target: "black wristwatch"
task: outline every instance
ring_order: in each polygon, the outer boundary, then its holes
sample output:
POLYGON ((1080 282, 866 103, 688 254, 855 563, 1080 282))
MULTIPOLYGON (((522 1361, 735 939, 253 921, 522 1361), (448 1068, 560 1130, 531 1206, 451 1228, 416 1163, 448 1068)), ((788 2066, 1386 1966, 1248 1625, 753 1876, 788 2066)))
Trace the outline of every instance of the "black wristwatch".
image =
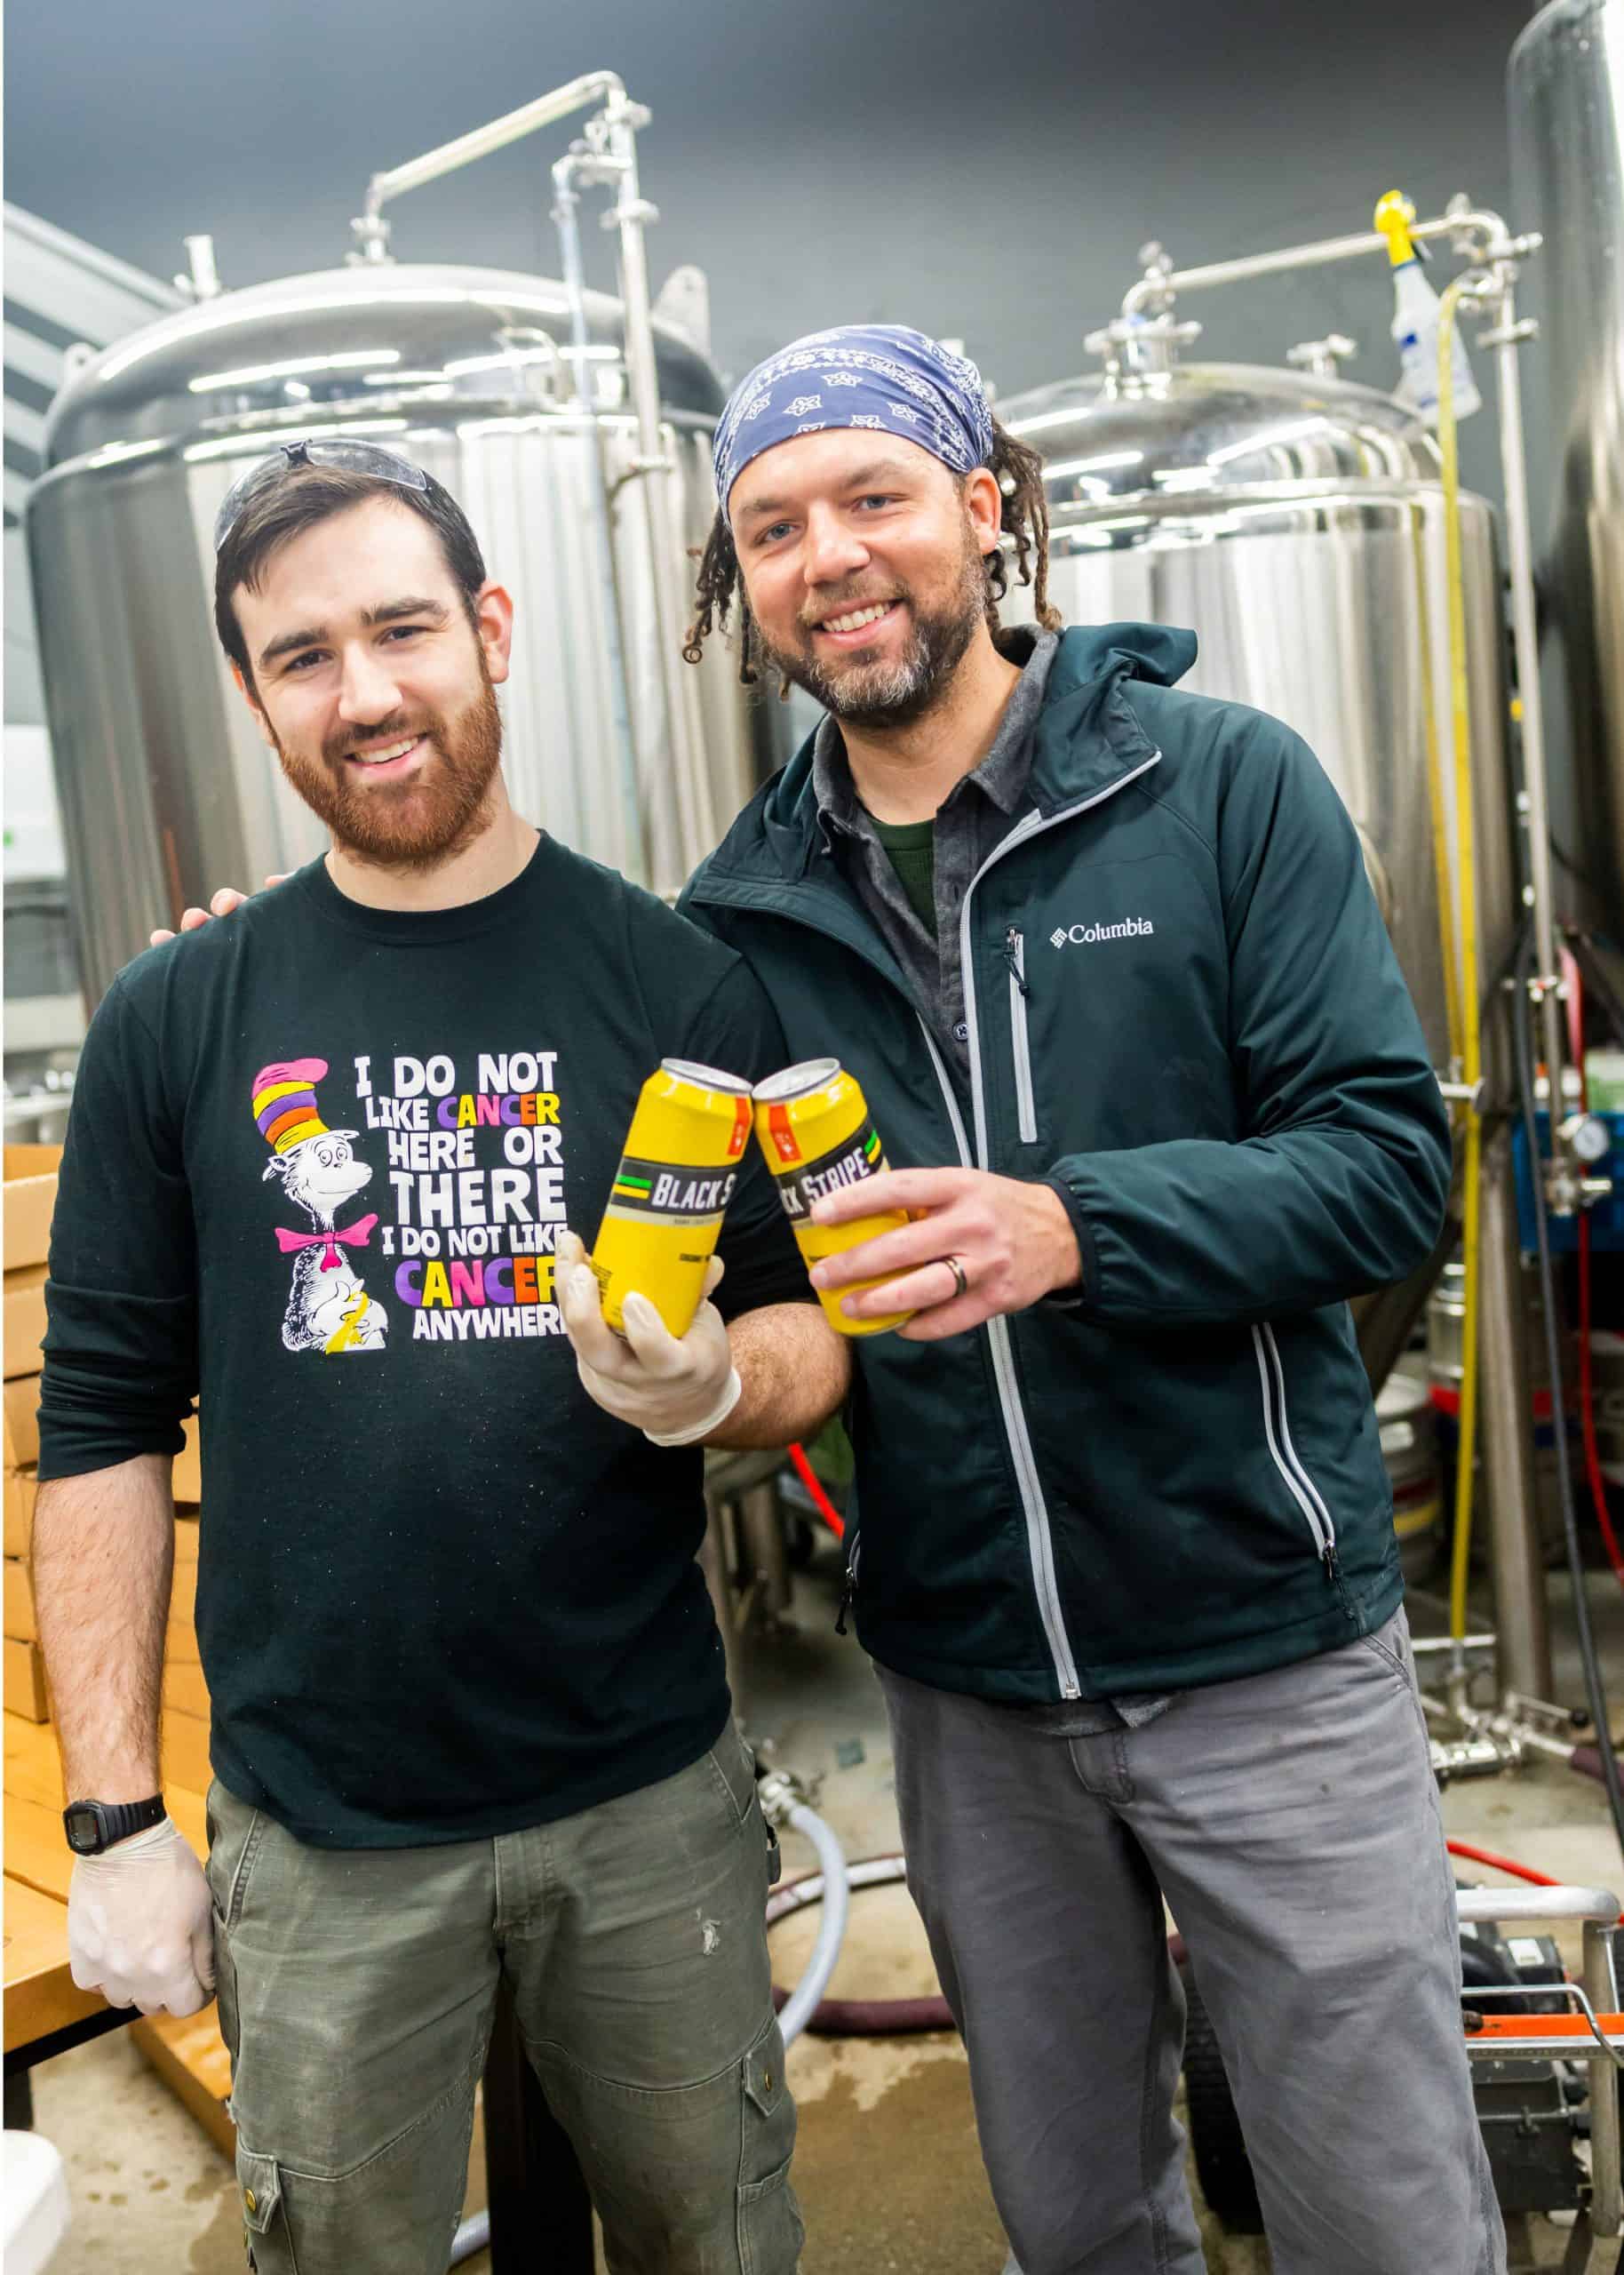
POLYGON ((68 1844, 80 1856, 98 1856, 123 1839, 162 1823, 167 1812, 162 1794, 133 1803, 107 1804, 94 1800, 72 1801, 62 1813, 68 1844))

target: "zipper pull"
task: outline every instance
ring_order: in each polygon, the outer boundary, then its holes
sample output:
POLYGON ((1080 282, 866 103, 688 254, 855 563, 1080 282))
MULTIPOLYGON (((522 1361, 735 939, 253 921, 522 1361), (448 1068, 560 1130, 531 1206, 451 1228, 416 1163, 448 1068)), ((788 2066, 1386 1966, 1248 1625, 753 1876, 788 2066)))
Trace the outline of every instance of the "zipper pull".
POLYGON ((1011 978, 1023 997, 1030 995, 1030 989, 1020 966, 1021 933, 1012 925, 1007 931, 1003 952, 1011 978))
POLYGON ((1328 1578, 1336 1588, 1345 1613, 1357 1632, 1359 1626, 1358 1614, 1344 1584, 1338 1550, 1334 1540, 1329 1540, 1320 1551, 1321 1560, 1328 1578))
POLYGON ((840 1601, 834 1630, 837 1634, 845 1635, 847 1615, 853 1606, 857 1585, 857 1563, 860 1557, 860 1540, 854 1542, 852 1553, 846 1562, 843 1590, 840 1601))

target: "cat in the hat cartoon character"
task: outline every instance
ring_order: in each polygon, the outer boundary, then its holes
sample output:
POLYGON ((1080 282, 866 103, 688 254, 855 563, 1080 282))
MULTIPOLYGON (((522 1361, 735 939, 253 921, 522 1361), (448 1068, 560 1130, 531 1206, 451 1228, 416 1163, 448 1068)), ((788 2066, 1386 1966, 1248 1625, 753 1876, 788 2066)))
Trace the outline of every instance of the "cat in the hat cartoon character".
POLYGON ((265 1066, 252 1082, 252 1110, 260 1132, 274 1149, 263 1176, 280 1179, 286 1195, 306 1213, 317 1230, 303 1233, 276 1226, 278 1246, 294 1257, 291 1288, 281 1334, 288 1350, 334 1355, 383 1348, 388 1320, 383 1307, 369 1295, 353 1261, 357 1251, 369 1246, 378 1217, 373 1212, 339 1226, 338 1211, 370 1182, 373 1170, 353 1153, 354 1130, 328 1129, 319 1114, 314 1084, 329 1073, 325 1059, 308 1058, 265 1066))

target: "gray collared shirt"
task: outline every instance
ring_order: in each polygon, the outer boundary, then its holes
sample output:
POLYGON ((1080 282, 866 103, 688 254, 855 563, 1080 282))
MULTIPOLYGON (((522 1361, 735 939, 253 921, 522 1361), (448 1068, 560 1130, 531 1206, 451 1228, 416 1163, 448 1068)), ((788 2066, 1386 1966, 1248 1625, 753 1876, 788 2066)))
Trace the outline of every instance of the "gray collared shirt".
MULTIPOLYGON (((959 921, 967 888, 989 856, 1029 807, 1033 734, 1059 639, 1055 634, 1018 630, 999 635, 1000 652, 1023 667, 986 758, 956 784, 935 812, 934 834, 935 938, 917 914, 856 790, 840 731, 832 714, 824 716, 814 742, 813 785, 821 825, 857 896, 900 965, 916 1006, 962 1079, 970 1073, 959 921)), ((1007 1709, 1023 1714, 1036 1732, 1064 1737, 1090 1736, 1149 1722, 1170 1703, 1166 1696, 1126 1696, 1117 1699, 1086 1699, 1007 1709)))
POLYGON ((980 763, 954 785, 934 818, 934 871, 936 924, 935 938, 916 913, 855 788, 840 728, 831 714, 821 722, 814 743, 813 785, 820 819, 850 882, 902 969, 915 1002, 951 1064, 967 1081, 969 1070, 963 971, 959 951, 959 919, 967 887, 992 850, 1028 808, 1033 734, 1059 639, 1055 634, 1019 630, 999 636, 999 648, 1009 660, 1023 664, 991 746, 980 763))

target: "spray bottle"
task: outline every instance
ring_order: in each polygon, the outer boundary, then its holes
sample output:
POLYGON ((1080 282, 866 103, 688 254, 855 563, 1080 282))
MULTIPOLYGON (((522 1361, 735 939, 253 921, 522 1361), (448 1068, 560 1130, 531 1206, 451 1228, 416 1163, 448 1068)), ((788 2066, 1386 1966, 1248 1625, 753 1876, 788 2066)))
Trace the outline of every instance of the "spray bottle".
MULTIPOLYGON (((1374 212, 1374 228, 1387 237, 1395 292, 1395 315, 1390 331, 1399 352, 1401 375, 1397 394, 1428 425, 1436 425, 1438 412, 1439 300, 1422 270, 1417 248, 1408 231, 1416 210, 1400 192, 1394 190, 1382 197, 1374 212)), ((1464 343, 1457 327, 1453 339, 1453 409, 1457 421, 1481 409, 1481 397, 1474 383, 1464 343)))

